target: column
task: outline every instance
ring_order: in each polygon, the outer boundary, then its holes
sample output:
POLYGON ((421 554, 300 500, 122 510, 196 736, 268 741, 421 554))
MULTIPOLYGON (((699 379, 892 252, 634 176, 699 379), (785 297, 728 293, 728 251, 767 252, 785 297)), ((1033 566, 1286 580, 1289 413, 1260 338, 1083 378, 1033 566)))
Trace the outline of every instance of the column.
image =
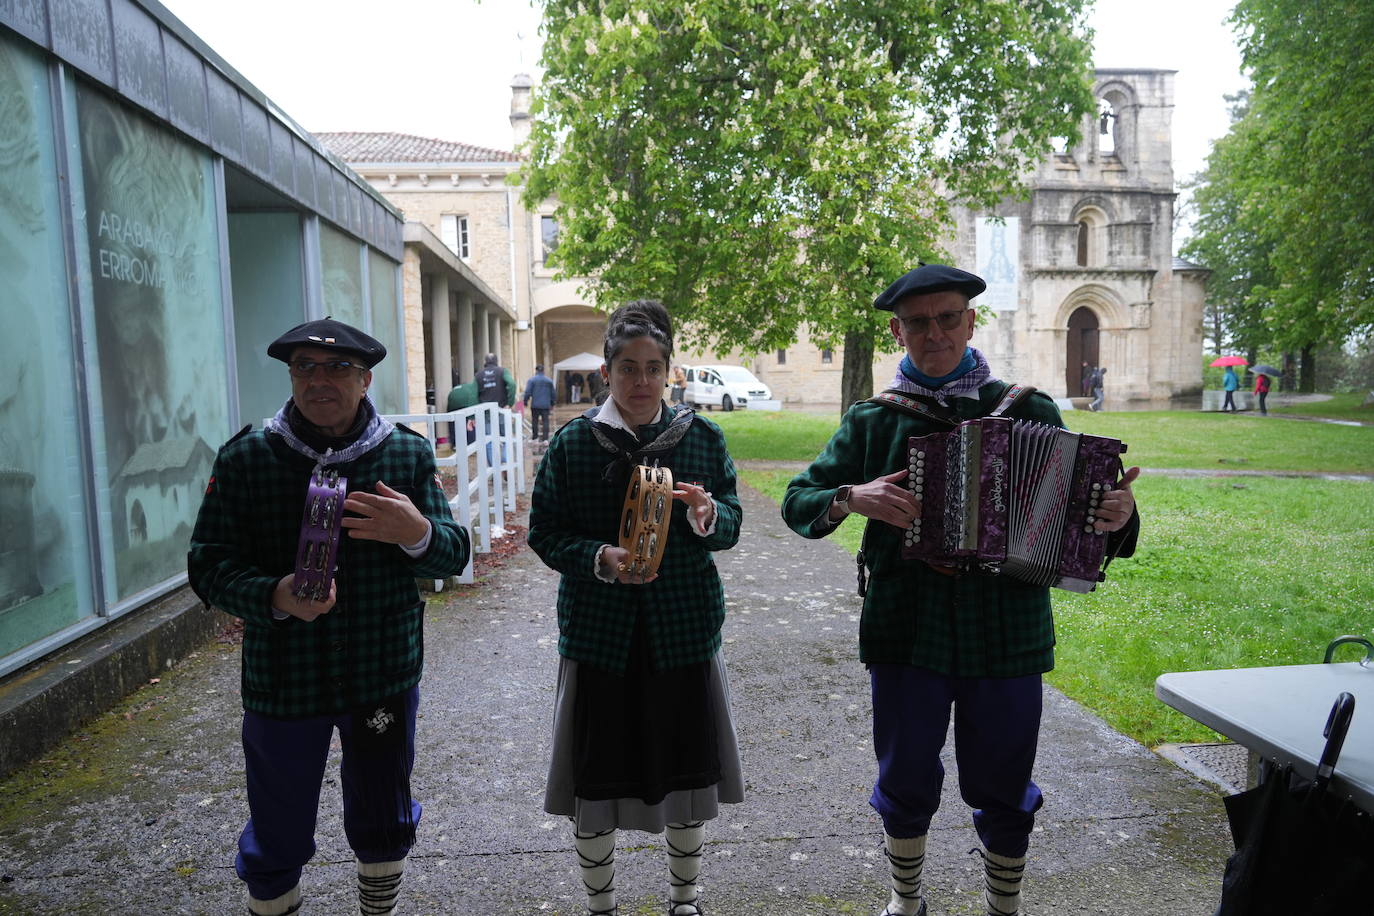
POLYGON ((502 345, 500 329, 500 315, 494 311, 488 313, 488 335, 490 343, 489 352, 496 353, 498 360, 498 364, 505 366, 504 356, 502 352, 502 345))
POLYGON ((439 411, 445 410, 447 395, 452 386, 452 362, 450 344, 450 306, 448 277, 441 273, 431 274, 430 293, 431 319, 429 333, 433 357, 432 364, 436 406, 439 411))
POLYGON ((486 354, 492 352, 490 336, 490 323, 487 316, 487 310, 484 305, 474 305, 475 328, 477 336, 477 353, 480 360, 484 360, 486 354))
POLYGON ((473 336, 473 305, 471 295, 461 291, 458 295, 458 305, 456 321, 458 346, 456 357, 457 369, 463 384, 475 379, 476 368, 474 358, 475 350, 473 336))

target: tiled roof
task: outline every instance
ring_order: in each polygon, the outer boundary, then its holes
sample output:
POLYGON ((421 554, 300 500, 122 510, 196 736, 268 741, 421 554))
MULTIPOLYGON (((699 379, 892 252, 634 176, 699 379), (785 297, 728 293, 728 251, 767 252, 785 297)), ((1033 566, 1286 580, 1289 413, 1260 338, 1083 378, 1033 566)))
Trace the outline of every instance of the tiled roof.
POLYGON ((323 132, 312 134, 331 152, 346 162, 397 163, 511 162, 522 158, 513 152, 482 147, 464 143, 391 132, 323 132))
POLYGON ((1180 257, 1175 256, 1172 260, 1172 270, 1176 271, 1191 270, 1207 270, 1204 266, 1192 262, 1180 257))

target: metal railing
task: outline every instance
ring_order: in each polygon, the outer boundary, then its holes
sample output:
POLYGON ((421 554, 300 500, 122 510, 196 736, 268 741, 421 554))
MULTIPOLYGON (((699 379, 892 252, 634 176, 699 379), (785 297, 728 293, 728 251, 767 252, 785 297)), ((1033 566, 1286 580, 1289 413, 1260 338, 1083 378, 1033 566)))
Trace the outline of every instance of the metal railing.
MULTIPOLYGON (((516 495, 525 491, 525 456, 522 414, 489 402, 451 412, 395 415, 385 415, 388 420, 405 424, 426 436, 432 447, 436 446, 439 426, 452 424, 452 453, 441 454, 436 447, 436 464, 439 468, 452 468, 456 478, 456 493, 449 501, 450 509, 456 521, 471 532, 473 553, 487 553, 492 550, 496 532, 504 529, 505 515, 516 511, 516 495), (472 442, 468 442, 467 431, 473 432, 472 442)), ((473 582, 473 563, 471 558, 457 580, 465 585, 473 582)), ((435 591, 443 590, 444 580, 434 580, 435 591)))

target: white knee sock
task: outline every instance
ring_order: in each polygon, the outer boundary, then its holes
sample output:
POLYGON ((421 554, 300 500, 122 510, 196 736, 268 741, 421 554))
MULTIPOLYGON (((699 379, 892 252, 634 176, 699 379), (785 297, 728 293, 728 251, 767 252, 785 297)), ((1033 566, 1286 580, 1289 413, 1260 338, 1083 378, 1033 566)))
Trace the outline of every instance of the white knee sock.
POLYGON ((360 912, 364 916, 390 916, 394 913, 406 859, 375 863, 357 862, 357 878, 360 912))
POLYGON ((668 846, 668 863, 670 875, 669 916, 699 916, 700 911, 696 904, 699 897, 698 881, 704 844, 704 823, 699 821, 667 825, 665 835, 668 846))
POLYGON ((988 916, 1018 916, 1020 909, 1020 890, 1026 860, 1025 856, 1013 858, 999 855, 989 851, 982 853, 985 865, 987 910, 988 916))
POLYGON ((302 898, 300 884, 297 885, 284 894, 269 900, 263 900, 253 897, 250 892, 248 899, 249 911, 254 916, 288 916, 297 912, 301 908, 302 898))
POLYGON ((922 890, 922 876, 927 839, 926 835, 910 838, 898 838, 885 834, 885 852, 889 862, 893 890, 888 903, 883 912, 884 916, 915 916, 921 912, 924 905, 922 890))
POLYGON ((588 911, 593 916, 613 916, 616 912, 614 873, 616 830, 612 829, 599 833, 574 833, 575 847, 579 861, 583 883, 588 895, 588 911))

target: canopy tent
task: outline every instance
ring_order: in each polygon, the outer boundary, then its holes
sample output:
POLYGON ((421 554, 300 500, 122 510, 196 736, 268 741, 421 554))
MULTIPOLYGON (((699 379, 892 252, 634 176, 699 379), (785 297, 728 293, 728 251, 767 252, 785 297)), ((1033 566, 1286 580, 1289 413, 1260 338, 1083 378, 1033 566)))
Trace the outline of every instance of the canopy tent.
MULTIPOLYGON (((552 377, 554 381, 556 391, 571 397, 570 391, 565 392, 567 373, 585 373, 588 379, 597 374, 604 361, 602 356, 585 351, 562 360, 554 364, 552 377), (559 372, 564 374, 560 380, 559 372)), ((579 401, 591 398, 592 385, 589 381, 586 387, 581 389, 579 401)), ((561 396, 558 401, 562 403, 561 396)))
POLYGON ((553 368, 554 372, 565 371, 576 371, 581 372, 594 371, 600 368, 604 361, 602 356, 587 352, 583 352, 573 356, 569 357, 554 364, 553 368))

